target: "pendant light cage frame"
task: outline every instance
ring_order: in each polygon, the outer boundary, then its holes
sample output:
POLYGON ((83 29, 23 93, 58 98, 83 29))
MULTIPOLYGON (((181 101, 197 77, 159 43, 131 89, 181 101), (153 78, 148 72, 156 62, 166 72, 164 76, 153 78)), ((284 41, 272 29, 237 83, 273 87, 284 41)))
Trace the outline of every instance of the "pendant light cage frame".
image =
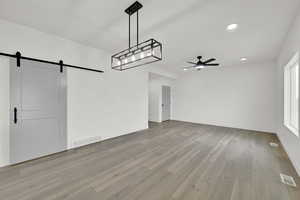
POLYGON ((111 68, 115 70, 122 71, 133 68, 152 63, 157 62, 162 60, 162 45, 163 44, 152 38, 139 44, 139 10, 144 6, 137 1, 124 11, 129 15, 129 48, 119 52, 111 56, 111 68), (131 46, 131 16, 136 13, 137 20, 137 24, 136 45, 131 46))
POLYGON ((116 54, 111 57, 111 63, 112 69, 116 70, 121 71, 133 68, 152 63, 163 60, 162 59, 162 44, 154 39, 150 39, 137 45, 131 47, 116 54))

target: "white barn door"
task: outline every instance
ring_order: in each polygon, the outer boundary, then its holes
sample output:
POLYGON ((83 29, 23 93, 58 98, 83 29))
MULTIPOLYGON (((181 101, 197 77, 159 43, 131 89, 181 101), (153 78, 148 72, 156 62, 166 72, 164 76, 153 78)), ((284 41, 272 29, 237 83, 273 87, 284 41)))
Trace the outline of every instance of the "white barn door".
POLYGON ((17 68, 16 59, 11 59, 10 64, 11 87, 10 130, 10 158, 11 164, 17 163, 33 159, 58 152, 66 150, 66 78, 66 72, 61 73, 59 67, 51 64, 25 60, 21 60, 21 66, 17 68))

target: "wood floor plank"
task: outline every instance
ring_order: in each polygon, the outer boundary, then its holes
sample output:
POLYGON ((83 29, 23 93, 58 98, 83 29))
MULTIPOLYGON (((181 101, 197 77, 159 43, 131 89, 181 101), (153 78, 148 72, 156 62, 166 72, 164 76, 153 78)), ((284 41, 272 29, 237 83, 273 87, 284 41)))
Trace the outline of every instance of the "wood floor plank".
POLYGON ((261 132, 236 129, 182 122, 174 121, 169 121, 159 124, 150 122, 149 129, 50 156, 9 167, 0 168, 0 199, 11 200, 111 200, 203 200, 296 200, 300 199, 300 192, 299 187, 294 188, 282 184, 278 173, 283 173, 293 176, 298 185, 300 180, 295 171, 281 145, 277 148, 270 147, 269 142, 281 143, 275 135, 261 132))

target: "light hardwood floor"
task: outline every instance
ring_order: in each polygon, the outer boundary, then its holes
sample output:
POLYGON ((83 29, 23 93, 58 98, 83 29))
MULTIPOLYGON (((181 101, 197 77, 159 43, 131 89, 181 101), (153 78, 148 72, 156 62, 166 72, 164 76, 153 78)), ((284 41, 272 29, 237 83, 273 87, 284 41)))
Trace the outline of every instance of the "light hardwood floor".
MULTIPOLYGON (((243 130, 172 121, 159 124, 152 124, 150 129, 133 134, 113 139, 21 164, 0 169, 0 200, 56 200, 60 199, 71 200, 201 200, 300 200, 300 194, 299 187, 295 188, 285 186, 280 181, 279 173, 283 173, 297 177, 296 173, 282 148, 273 148, 268 145, 269 142, 278 142, 276 136, 269 134, 243 130)), ((299 185, 299 179, 295 178, 299 185)))

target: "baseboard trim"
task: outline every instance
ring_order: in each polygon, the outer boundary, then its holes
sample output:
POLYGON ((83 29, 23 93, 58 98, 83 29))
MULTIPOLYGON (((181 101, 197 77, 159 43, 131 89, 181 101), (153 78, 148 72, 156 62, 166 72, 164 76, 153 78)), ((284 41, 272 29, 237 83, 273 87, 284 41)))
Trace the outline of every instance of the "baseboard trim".
MULTIPOLYGON (((24 164, 29 162, 33 162, 37 160, 46 158, 52 156, 62 153, 67 153, 65 152, 77 150, 81 148, 83 148, 87 146, 95 144, 100 143, 107 141, 114 140, 118 139, 124 136, 134 135, 135 134, 139 134, 139 133, 148 129, 150 128, 148 126, 147 128, 128 133, 118 136, 105 139, 99 141, 95 141, 90 143, 83 144, 79 146, 75 146, 67 147, 67 149, 47 155, 36 158, 29 160, 14 164, 10 164, 10 163, 6 165, 1 166, 0 169, 4 169, 8 167, 16 166, 24 164)), ((87 138, 83 140, 85 141, 94 139, 97 137, 90 137, 92 138, 87 138)), ((98 138, 100 138, 99 136, 98 138)), ((79 143, 81 143, 80 141, 79 143)))
POLYGON ((161 123, 163 121, 157 121, 149 120, 149 122, 157 123, 161 123))
POLYGON ((102 140, 89 143, 79 146, 76 147, 76 146, 68 148, 68 150, 73 150, 77 149, 93 144, 95 144, 107 141, 115 140, 120 138, 124 136, 127 136, 137 134, 140 132, 144 131, 149 129, 149 126, 148 128, 137 130, 133 132, 126 133, 115 137, 107 138, 102 140))
POLYGON ((294 168, 299 178, 300 176, 300 170, 292 160, 290 155, 281 139, 279 135, 280 134, 276 134, 277 137, 280 143, 283 148, 283 149, 286 153, 289 159, 292 164, 292 165, 294 168))
POLYGON ((189 121, 177 120, 170 120, 172 121, 176 121, 180 122, 189 123, 201 125, 205 125, 219 127, 226 128, 230 128, 238 130, 248 131, 253 132, 257 132, 265 134, 267 134, 278 135, 274 132, 271 132, 259 130, 251 129, 236 127, 225 126, 221 125, 211 124, 205 123, 193 122, 189 121))
POLYGON ((100 136, 96 136, 92 137, 84 138, 71 142, 71 146, 67 148, 70 149, 77 148, 83 146, 95 143, 102 141, 102 137, 100 136))

